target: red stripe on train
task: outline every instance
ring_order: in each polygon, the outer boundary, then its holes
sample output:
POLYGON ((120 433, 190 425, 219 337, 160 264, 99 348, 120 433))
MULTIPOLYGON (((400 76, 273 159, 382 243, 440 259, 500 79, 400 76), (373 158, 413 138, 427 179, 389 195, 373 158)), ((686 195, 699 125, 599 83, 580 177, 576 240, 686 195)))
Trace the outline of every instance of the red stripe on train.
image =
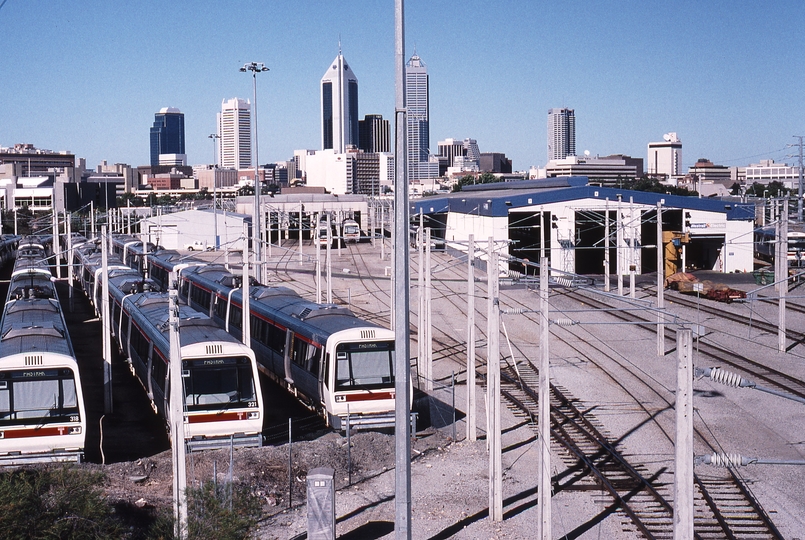
POLYGON ((377 392, 373 393, 349 394, 345 396, 347 402, 377 400, 394 399, 396 393, 392 392, 377 392))
POLYGON ((240 412, 231 412, 193 415, 188 415, 188 423, 192 424, 199 423, 204 423, 224 421, 231 421, 244 420, 248 418, 248 411, 242 411, 240 412))
POLYGON ((69 435, 70 427, 68 426, 62 426, 58 427, 45 427, 29 429, 9 430, 5 430, 3 434, 3 439, 11 439, 37 437, 69 435))

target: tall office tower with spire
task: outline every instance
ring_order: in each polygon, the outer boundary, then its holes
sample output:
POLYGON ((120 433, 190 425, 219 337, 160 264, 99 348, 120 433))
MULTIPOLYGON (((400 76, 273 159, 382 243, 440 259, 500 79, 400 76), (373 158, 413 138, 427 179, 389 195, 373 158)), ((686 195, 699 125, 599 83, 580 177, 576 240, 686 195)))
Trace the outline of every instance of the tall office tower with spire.
POLYGON ((359 142, 358 91, 358 80, 342 55, 339 46, 339 54, 333 61, 321 80, 322 149, 333 149, 336 154, 344 153, 348 145, 358 146, 359 142))
POLYGON ((178 160, 182 161, 181 165, 186 165, 185 147, 184 114, 179 109, 171 107, 165 107, 155 114, 155 119, 150 131, 150 156, 151 166, 160 166, 160 155, 172 155, 172 165, 178 160))
POLYGON ((575 118, 573 109, 561 108, 553 108, 548 110, 547 138, 548 160, 563 159, 567 157, 576 155, 575 140, 575 118))
POLYGON ((223 100, 221 112, 217 114, 219 153, 220 164, 222 168, 248 169, 252 166, 251 121, 251 106, 249 101, 237 98, 223 100))
POLYGON ((407 116, 408 162, 409 181, 419 181, 438 176, 438 162, 430 163, 429 140, 429 82, 427 68, 415 51, 406 65, 405 74, 407 116))

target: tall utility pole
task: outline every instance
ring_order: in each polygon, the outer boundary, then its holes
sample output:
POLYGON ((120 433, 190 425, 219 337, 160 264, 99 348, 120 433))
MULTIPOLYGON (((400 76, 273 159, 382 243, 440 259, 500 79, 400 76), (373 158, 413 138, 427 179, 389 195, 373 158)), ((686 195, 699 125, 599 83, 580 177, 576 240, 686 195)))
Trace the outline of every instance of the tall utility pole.
POLYGON ((674 540, 693 540, 694 500, 693 441, 693 371, 692 348, 692 332, 690 328, 678 328, 677 333, 677 355, 678 361, 676 403, 675 467, 674 476, 674 511, 673 534, 674 540))
POLYGON ((432 392, 433 388, 433 353, 432 330, 432 285, 431 262, 431 228, 427 227, 424 232, 425 251, 424 252, 425 272, 424 294, 425 336, 425 366, 427 375, 426 382, 426 391, 432 392))
POLYGON ((618 296, 623 296, 623 259, 621 246, 623 242, 623 224, 621 203, 623 199, 619 193, 617 204, 616 227, 616 264, 617 272, 618 296))
POLYGON ((333 300, 332 293, 332 257, 331 253, 332 233, 330 215, 328 212, 327 217, 327 227, 326 250, 326 273, 327 291, 326 296, 328 304, 332 304, 333 300))
POLYGON ((316 303, 320 304, 322 300, 321 267, 321 257, 320 234, 320 220, 321 218, 320 213, 315 213, 315 228, 314 237, 315 235, 314 243, 316 251, 316 303))
POLYGON ((394 287, 393 303, 395 342, 395 503, 395 539, 400 540, 411 540, 411 459, 410 420, 410 353, 409 252, 409 221, 407 167, 407 120, 405 86, 405 61, 404 0, 395 0, 395 161, 394 204, 394 267, 393 271, 394 287))
POLYGON ((663 322, 664 298, 664 253, 662 225, 662 203, 658 201, 657 206, 657 304, 658 314, 657 337, 657 353, 659 357, 664 356, 665 352, 664 338, 665 326, 663 322))
POLYGON ((174 271, 170 273, 169 303, 169 328, 170 360, 169 364, 170 390, 170 419, 173 465, 173 487, 175 524, 174 528, 175 536, 180 540, 186 538, 187 528, 187 493, 185 432, 184 423, 184 391, 182 373, 179 307, 177 285, 177 275, 174 271))
POLYGON ((487 424, 488 449, 489 453, 489 516, 491 521, 503 521, 502 484, 502 461, 500 401, 500 327, 499 282, 499 267, 498 256, 493 238, 490 236, 488 244, 487 266, 488 286, 488 298, 487 337, 488 341, 487 382, 487 401, 488 405, 487 424))
POLYGON ((221 137, 216 134, 211 134, 208 136, 213 142, 214 157, 213 164, 213 199, 214 221, 214 246, 216 251, 220 248, 220 244, 218 231, 217 210, 217 157, 216 153, 217 141, 221 137))
POLYGON ((103 225, 101 230, 102 264, 102 278, 103 276, 101 311, 100 315, 102 324, 102 330, 104 368, 103 372, 104 378, 104 414, 111 414, 113 410, 112 373, 111 356, 112 358, 111 343, 111 330, 108 279, 108 247, 107 236, 109 236, 107 226, 103 225))
POLYGON ((803 140, 805 136, 793 136, 799 140, 798 144, 786 145, 790 147, 799 147, 798 158, 799 171, 798 178, 798 194, 797 215, 797 219, 800 223, 803 222, 803 145, 803 140))
POLYGON ((252 62, 246 64, 240 68, 240 72, 252 72, 253 76, 253 100, 254 134, 254 162, 255 166, 254 181, 254 206, 252 230, 254 258, 255 265, 254 274, 255 279, 262 283, 264 281, 262 276, 261 229, 261 225, 260 221, 261 217, 260 204, 261 187, 259 175, 258 140, 257 107, 256 78, 256 74, 270 70, 262 63, 252 62))
POLYGON ((610 229, 609 199, 607 196, 605 203, 605 223, 604 246, 604 289, 606 293, 610 291, 610 229))
POLYGON ((467 439, 471 441, 475 441, 477 436, 476 431, 476 376, 475 353, 475 297, 474 274, 474 237, 471 233, 468 238, 468 288, 467 311, 467 417, 466 426, 467 424, 467 439))
POLYGON ((776 279, 779 283, 778 317, 778 352, 785 352, 786 348, 786 297, 788 289, 788 214, 789 210, 787 197, 782 202, 782 210, 779 221, 779 235, 778 239, 780 264, 778 265, 779 271, 776 275, 776 279))
POLYGON ((242 315, 242 341, 247 347, 251 347, 250 318, 250 302, 249 271, 248 273, 249 259, 247 225, 248 224, 244 223, 243 265, 242 272, 242 277, 243 281, 241 289, 242 297, 241 307, 242 315))
POLYGON ((54 257, 57 279, 61 280, 61 265, 60 261, 61 257, 60 248, 60 233, 59 212, 54 209, 53 216, 53 241, 54 257))
POLYGON ((538 490, 539 532, 538 536, 539 540, 551 540, 552 534, 551 492, 550 437, 551 422, 550 415, 550 407, 549 340, 550 336, 549 323, 549 291, 548 287, 549 271, 547 258, 541 257, 540 263, 540 359, 538 397, 539 459, 538 490))
POLYGON ((425 294, 424 279, 425 266, 424 255, 424 241, 423 212, 420 207, 419 216, 419 226, 416 234, 418 270, 418 322, 419 326, 418 337, 418 362, 423 373, 427 375, 425 346, 426 336, 425 294))

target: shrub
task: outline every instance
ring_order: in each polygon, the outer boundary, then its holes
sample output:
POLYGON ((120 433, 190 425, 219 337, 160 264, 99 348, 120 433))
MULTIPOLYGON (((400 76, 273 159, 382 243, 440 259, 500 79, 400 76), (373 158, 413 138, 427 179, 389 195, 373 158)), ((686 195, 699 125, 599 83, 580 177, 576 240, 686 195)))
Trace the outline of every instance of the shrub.
POLYGON ((0 528, 0 537, 13 540, 48 538, 68 539, 121 538, 124 532, 116 521, 112 510, 99 487, 104 475, 97 473, 83 473, 67 467, 62 468, 20 469, 0 474, 0 528))
POLYGON ((247 537, 248 533, 254 528, 261 514, 261 501, 251 493, 247 486, 235 484, 224 484, 220 485, 209 482, 198 488, 188 488, 188 540, 215 538, 217 540, 239 540, 247 537))

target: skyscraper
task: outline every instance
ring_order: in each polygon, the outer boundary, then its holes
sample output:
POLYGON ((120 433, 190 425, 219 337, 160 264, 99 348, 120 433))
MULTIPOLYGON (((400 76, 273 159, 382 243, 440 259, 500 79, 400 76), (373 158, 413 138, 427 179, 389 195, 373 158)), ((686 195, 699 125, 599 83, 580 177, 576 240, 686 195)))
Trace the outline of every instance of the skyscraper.
POLYGON ((547 138, 548 160, 563 159, 567 157, 576 155, 575 140, 575 118, 573 109, 561 108, 562 109, 553 108, 548 110, 547 138))
POLYGON ((388 120, 384 120, 382 115, 365 115, 364 120, 359 121, 359 148, 365 152, 371 153, 384 152, 389 152, 390 146, 390 124, 388 120))
POLYGON ((224 168, 246 169, 252 166, 251 145, 251 106, 249 100, 233 98, 229 100, 222 100, 222 111, 217 115, 219 152, 220 166, 224 168))
POLYGON ((150 158, 151 166, 158 166, 160 163, 159 156, 163 154, 171 154, 183 156, 179 159, 185 160, 185 147, 184 114, 179 109, 170 107, 160 109, 155 115, 155 119, 153 125, 150 130, 150 158))
POLYGON ((429 84, 427 68, 415 51, 406 65, 405 76, 406 92, 409 182, 413 180, 417 181, 438 175, 438 162, 434 167, 429 165, 430 154, 429 149, 429 84))
POLYGON ((336 154, 343 153, 348 145, 358 146, 359 140, 358 93, 358 80, 340 52, 326 72, 321 80, 322 145, 322 149, 333 149, 336 154))

